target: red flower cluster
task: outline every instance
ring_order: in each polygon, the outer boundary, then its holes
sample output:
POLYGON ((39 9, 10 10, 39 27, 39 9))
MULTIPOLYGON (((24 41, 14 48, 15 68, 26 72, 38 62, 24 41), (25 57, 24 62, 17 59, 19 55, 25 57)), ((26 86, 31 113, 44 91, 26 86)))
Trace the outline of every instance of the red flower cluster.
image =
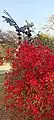
POLYGON ((13 58, 14 52, 15 54, 15 49, 11 48, 7 48, 5 52, 5 61, 9 62, 7 61, 11 62, 11 61, 13 58))
POLYGON ((30 45, 26 42, 25 41, 22 45, 21 43, 19 50, 15 52, 15 53, 14 57, 11 62, 12 66, 12 68, 10 72, 8 73, 6 73, 5 78, 6 82, 5 80, 4 84, 6 92, 5 100, 7 108, 13 109, 11 108, 17 108, 18 112, 21 112, 21 115, 25 118, 31 120, 44 120, 44 119, 48 120, 52 120, 54 117, 54 55, 51 50, 47 47, 43 45, 38 45, 40 46, 35 47, 35 45, 30 45))
POLYGON ((3 65, 3 58, 0 52, 0 66, 3 65))

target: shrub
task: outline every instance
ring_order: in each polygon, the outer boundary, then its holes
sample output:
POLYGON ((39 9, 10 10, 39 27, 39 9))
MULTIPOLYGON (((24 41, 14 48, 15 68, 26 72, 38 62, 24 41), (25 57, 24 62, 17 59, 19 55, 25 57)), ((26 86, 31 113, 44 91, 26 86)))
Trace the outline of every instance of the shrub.
POLYGON ((47 47, 41 44, 38 45, 40 46, 31 45, 28 44, 28 42, 23 42, 20 46, 19 50, 17 51, 16 49, 13 59, 11 61, 12 68, 9 72, 5 74, 5 80, 4 84, 5 88, 5 102, 7 109, 16 109, 19 114, 20 112, 20 117, 22 117, 26 120, 52 120, 54 117, 54 85, 54 55, 51 50, 47 47))
POLYGON ((40 38, 43 44, 48 46, 48 47, 54 51, 54 37, 52 37, 44 36, 40 35, 40 38))

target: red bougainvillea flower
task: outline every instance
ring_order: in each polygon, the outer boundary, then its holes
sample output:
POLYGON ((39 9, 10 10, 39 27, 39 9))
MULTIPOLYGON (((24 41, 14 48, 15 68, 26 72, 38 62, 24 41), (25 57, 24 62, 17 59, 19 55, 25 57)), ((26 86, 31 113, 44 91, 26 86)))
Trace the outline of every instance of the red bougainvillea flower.
POLYGON ((24 43, 20 44, 20 48, 14 53, 13 58, 12 56, 11 49, 10 51, 6 51, 7 55, 7 57, 12 57, 11 62, 12 69, 7 73, 6 72, 5 79, 5 83, 4 83, 6 94, 5 101, 7 108, 11 109, 12 108, 17 108, 19 114, 20 111, 21 113, 21 115, 25 118, 23 119, 32 120, 53 120, 54 118, 54 55, 50 49, 39 42, 39 45, 35 47, 35 45, 33 44, 31 45, 27 43, 29 42, 22 42, 24 43), (9 54, 10 52, 10 56, 9 54))
POLYGON ((0 66, 3 65, 3 61, 4 63, 2 55, 0 53, 0 66))
POLYGON ((3 65, 3 60, 0 60, 0 65, 3 65))

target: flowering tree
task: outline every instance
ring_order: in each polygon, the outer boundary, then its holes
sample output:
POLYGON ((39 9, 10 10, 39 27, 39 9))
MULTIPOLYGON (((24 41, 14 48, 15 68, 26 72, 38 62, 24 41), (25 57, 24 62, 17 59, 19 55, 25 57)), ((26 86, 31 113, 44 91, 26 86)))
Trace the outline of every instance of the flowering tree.
MULTIPOLYGON (((26 120, 53 120, 54 116, 54 84, 54 55, 51 50, 47 47, 41 44, 41 43, 37 46, 36 46, 33 44, 27 44, 29 43, 24 41, 21 45, 20 43, 20 48, 16 50, 15 51, 14 55, 12 56, 10 56, 11 59, 11 64, 12 68, 9 72, 5 74, 5 80, 4 84, 5 88, 5 102, 7 109, 12 109, 16 108, 21 117, 22 117, 26 120)), ((8 58, 9 56, 8 54, 7 54, 6 58, 8 58)), ((9 53, 12 55, 11 52, 9 53)))
POLYGON ((34 25, 32 23, 31 25, 27 23, 28 24, 24 26, 19 28, 19 27, 9 14, 9 13, 4 10, 4 13, 9 17, 2 16, 6 21, 6 22, 10 24, 10 25, 15 27, 17 32, 18 32, 19 39, 20 41, 21 37, 21 33, 22 33, 28 36, 28 41, 26 42, 25 40, 22 44, 19 40, 20 45, 19 48, 17 45, 15 49, 11 48, 13 47, 6 49, 5 53, 5 57, 3 61, 1 59, 0 63, 3 63, 4 61, 9 61, 11 64, 11 68, 9 72, 7 73, 5 73, 5 80, 4 84, 5 92, 5 101, 6 107, 7 109, 16 110, 18 113, 19 120, 22 120, 23 117, 23 120, 53 120, 54 118, 54 53, 48 47, 43 45, 39 40, 37 41, 36 39, 36 44, 30 43, 31 39, 31 32, 30 28, 34 25), (27 28, 27 32, 26 30, 27 28))

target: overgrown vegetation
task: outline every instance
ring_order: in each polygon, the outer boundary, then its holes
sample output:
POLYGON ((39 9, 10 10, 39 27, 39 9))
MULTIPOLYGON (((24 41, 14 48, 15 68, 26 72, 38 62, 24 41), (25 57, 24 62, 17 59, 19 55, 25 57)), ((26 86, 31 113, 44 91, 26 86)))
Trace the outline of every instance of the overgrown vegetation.
MULTIPOLYGON (((31 32, 29 28, 26 29, 28 29, 26 32, 27 37, 24 38, 27 38, 22 41, 22 39, 20 36, 20 32, 22 32, 24 34, 21 29, 20 27, 18 32, 19 38, 18 40, 17 35, 12 32, 2 33, 4 32, 0 31, 0 65, 3 65, 4 61, 10 63, 11 67, 10 71, 5 73, 5 80, 4 84, 5 98, 4 100, 6 109, 4 107, 5 111, 11 110, 12 118, 10 117, 12 120, 17 120, 15 119, 22 120, 53 120, 54 118, 54 81, 54 38, 50 38, 47 36, 43 36, 41 33, 40 35, 35 37, 36 38, 31 38, 31 32)), ((5 17, 6 21, 7 21, 12 25, 13 24, 11 20, 11 19, 9 19, 5 17)), ((1 80, 3 79, 3 78, 2 74, 0 77, 1 80)), ((17 24, 13 20, 15 26, 15 28, 17 24)), ((2 89, 0 89, 0 90, 2 94, 2 89)), ((23 29, 25 27, 24 25, 23 29)), ((9 115, 11 116, 10 113, 9 115)), ((26 27, 28 27, 27 25, 26 27)), ((0 81, 1 83, 2 81, 0 81)))

